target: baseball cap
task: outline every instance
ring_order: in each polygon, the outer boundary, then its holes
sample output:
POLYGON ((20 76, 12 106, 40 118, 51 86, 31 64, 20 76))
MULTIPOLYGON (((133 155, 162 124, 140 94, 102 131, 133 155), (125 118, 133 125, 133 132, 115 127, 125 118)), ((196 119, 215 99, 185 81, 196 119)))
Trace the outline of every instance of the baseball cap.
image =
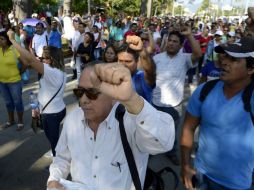
POLYGON ((232 37, 235 37, 235 32, 231 32, 233 31, 229 32, 228 31, 228 35, 232 37))
POLYGON ((215 52, 218 53, 226 53, 231 56, 233 57, 240 58, 245 58, 250 57, 254 58, 254 38, 250 37, 243 37, 239 42, 232 44, 223 44, 216 47, 215 48, 215 52))
POLYGON ((217 30, 215 34, 215 35, 222 36, 223 34, 224 33, 220 30, 217 30))

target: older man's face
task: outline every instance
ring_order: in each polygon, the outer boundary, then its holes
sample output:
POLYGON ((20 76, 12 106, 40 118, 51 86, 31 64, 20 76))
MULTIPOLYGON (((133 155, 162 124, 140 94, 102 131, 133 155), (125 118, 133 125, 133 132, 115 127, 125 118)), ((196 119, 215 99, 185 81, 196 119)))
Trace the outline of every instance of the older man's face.
MULTIPOLYGON (((104 94, 100 93, 97 98, 98 99, 93 100, 89 99, 85 94, 79 99, 80 105, 82 109, 84 112, 85 118, 89 121, 103 121, 107 117, 111 110, 113 105, 113 101, 111 98, 104 94)), ((93 86, 90 80, 90 74, 93 70, 93 68, 85 68, 81 75, 79 82, 79 85, 80 87, 88 89, 89 88, 93 88, 93 86)))

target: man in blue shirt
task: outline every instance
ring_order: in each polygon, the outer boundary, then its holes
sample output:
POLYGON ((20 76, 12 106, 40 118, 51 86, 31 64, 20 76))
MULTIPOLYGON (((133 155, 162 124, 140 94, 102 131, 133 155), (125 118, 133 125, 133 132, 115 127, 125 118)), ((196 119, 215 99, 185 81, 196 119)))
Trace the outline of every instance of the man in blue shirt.
MULTIPOLYGON (((246 37, 237 43, 224 46, 221 45, 215 48, 216 53, 221 54, 219 62, 221 70, 220 81, 216 84, 206 97, 204 101, 200 101, 200 94, 204 85, 199 86, 193 94, 189 101, 183 126, 183 131, 181 141, 182 163, 182 179, 187 189, 192 190, 195 184, 198 190, 249 190, 252 182, 252 174, 254 167, 254 128, 250 112, 247 112, 244 107, 243 97, 245 97, 247 90, 253 91, 254 81, 254 39, 246 37), (195 169, 191 169, 190 158, 193 142, 194 131, 199 124, 200 126, 199 139, 198 148, 194 162, 195 169), (197 183, 193 184, 194 180, 197 183)), ((250 98, 250 105, 253 113, 254 109, 254 95, 252 94, 250 98)))
POLYGON ((132 84, 137 93, 145 99, 151 104, 152 92, 155 86, 156 72, 156 68, 154 63, 150 56, 143 47, 143 44, 141 38, 137 36, 127 36, 126 40, 126 44, 123 44, 118 50, 117 56, 118 58, 118 62, 126 67, 130 70, 132 78, 132 84), (138 63, 140 60, 140 66, 142 70, 138 70, 138 63), (139 51, 141 51, 140 53, 139 55, 139 51))
POLYGON ((51 27, 51 32, 50 30, 48 45, 51 46, 57 47, 60 51, 59 50, 61 58, 61 63, 64 64, 63 59, 62 47, 61 34, 58 29, 58 22, 54 20, 53 22, 52 20, 51 27))

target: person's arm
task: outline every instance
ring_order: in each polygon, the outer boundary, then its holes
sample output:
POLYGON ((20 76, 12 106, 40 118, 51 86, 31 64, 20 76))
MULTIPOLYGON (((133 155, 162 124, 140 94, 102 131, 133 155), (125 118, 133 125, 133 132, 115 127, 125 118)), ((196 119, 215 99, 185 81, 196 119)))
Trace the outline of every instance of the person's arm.
POLYGON ((155 50, 155 42, 154 42, 152 34, 150 30, 148 30, 149 45, 148 46, 146 49, 146 50, 149 54, 153 54, 155 50))
POLYGON ((66 179, 70 171, 70 167, 71 157, 70 152, 68 148, 67 137, 67 127, 70 126, 70 122, 72 122, 72 120, 67 117, 64 123, 62 132, 61 133, 56 149, 57 154, 56 157, 53 158, 53 161, 51 165, 50 166, 50 174, 48 179, 47 186, 49 188, 57 188, 60 190, 64 190, 62 185, 58 182, 61 178, 66 179))
POLYGON ((8 34, 7 32, 9 38, 13 45, 18 51, 22 56, 25 61, 24 62, 25 65, 33 67, 37 72, 43 75, 44 73, 44 65, 32 54, 15 41, 14 32, 10 30, 9 29, 8 34))
POLYGON ((150 56, 148 52, 147 53, 145 49, 143 49, 140 54, 140 62, 142 67, 144 71, 144 77, 146 82, 149 86, 153 86, 155 85, 156 77, 156 68, 155 64, 153 60, 150 56))
POLYGON ((191 61, 192 59, 192 64, 195 64, 199 59, 202 55, 202 51, 201 50, 200 45, 197 40, 196 40, 192 34, 191 28, 186 26, 186 27, 181 28, 183 29, 181 33, 186 37, 190 44, 192 50, 191 61))
POLYGON ((249 30, 248 34, 253 37, 254 37, 254 9, 253 7, 249 7, 248 10, 248 17, 245 22, 246 22, 247 26, 248 26, 249 30))
POLYGON ((132 82, 131 75, 129 69, 120 64, 116 63, 109 63, 107 64, 99 64, 95 65, 94 72, 91 72, 90 78, 93 86, 101 91, 102 93, 107 95, 113 99, 118 101, 125 106, 127 111, 126 116, 130 120, 130 125, 128 131, 132 126, 136 127, 135 136, 135 142, 141 152, 146 152, 151 154, 155 154, 168 151, 173 147, 175 137, 174 122, 171 116, 168 114, 157 110, 136 93, 132 86, 132 82))
POLYGON ((181 174, 182 180, 185 186, 188 190, 194 190, 192 184, 192 178, 194 174, 195 176, 195 171, 196 170, 192 169, 190 161, 191 159, 191 155, 194 139, 194 135, 196 127, 198 126, 200 122, 200 119, 201 118, 192 116, 187 110, 186 113, 186 114, 184 119, 182 137, 181 135, 181 158, 182 156, 181 163, 181 174))
POLYGON ((199 85, 203 83, 207 82, 207 76, 202 75, 200 78, 198 85, 199 83, 199 85))

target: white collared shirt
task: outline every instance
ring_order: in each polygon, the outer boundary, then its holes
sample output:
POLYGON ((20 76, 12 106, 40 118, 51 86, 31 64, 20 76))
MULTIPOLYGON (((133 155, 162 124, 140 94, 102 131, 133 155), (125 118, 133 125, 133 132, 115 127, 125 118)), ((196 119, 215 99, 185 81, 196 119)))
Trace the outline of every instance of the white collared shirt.
MULTIPOLYGON (((61 135, 56 148, 57 155, 54 159, 50 167, 50 175, 48 181, 57 180, 68 177, 67 176, 70 171, 72 177, 72 181, 81 183, 88 187, 86 190, 90 189, 97 190, 135 190, 134 184, 133 184, 124 152, 121 141, 118 122, 115 118, 115 110, 118 104, 115 104, 107 118, 101 123, 98 129, 95 142, 93 132, 84 120, 84 113, 81 108, 74 109, 66 118, 61 135)), ((142 110, 137 116, 126 112, 124 116, 124 123, 127 136, 130 145, 135 159, 142 185, 143 185, 147 166, 149 154, 156 154, 165 152, 172 149, 175 137, 174 124, 172 117, 168 114, 158 111, 146 101, 142 110)))
POLYGON ((156 86, 153 91, 152 100, 153 104, 163 107, 174 107, 178 105, 182 102, 184 95, 184 90, 185 78, 187 70, 193 66, 190 53, 184 53, 180 50, 174 57, 169 57, 166 51, 165 52, 155 55, 153 59, 156 65, 156 86))

